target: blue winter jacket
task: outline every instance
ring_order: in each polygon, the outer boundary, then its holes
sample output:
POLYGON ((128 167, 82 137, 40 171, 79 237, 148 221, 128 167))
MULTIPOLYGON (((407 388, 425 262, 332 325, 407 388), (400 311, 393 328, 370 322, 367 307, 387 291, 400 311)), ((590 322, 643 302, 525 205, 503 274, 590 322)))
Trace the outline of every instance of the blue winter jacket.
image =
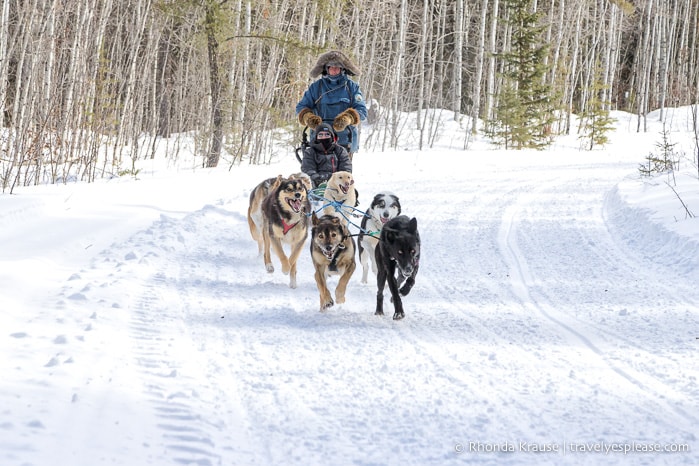
MULTIPOLYGON (((337 115, 351 107, 357 111, 361 120, 365 120, 367 116, 367 109, 359 85, 344 73, 334 77, 325 75, 312 83, 306 91, 296 107, 297 116, 304 108, 308 108, 323 119, 323 121, 332 125, 334 119, 337 115)), ((349 151, 353 153, 359 149, 359 133, 356 125, 350 125, 343 131, 338 133, 338 144, 350 148, 349 151)))

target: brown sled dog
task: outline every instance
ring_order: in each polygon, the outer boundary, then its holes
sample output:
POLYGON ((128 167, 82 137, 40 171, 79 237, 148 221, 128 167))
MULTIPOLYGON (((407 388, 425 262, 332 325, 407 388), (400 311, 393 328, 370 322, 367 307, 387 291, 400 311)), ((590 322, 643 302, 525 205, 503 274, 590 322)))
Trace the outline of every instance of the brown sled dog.
MULTIPOLYGON (((264 248, 264 241, 262 233, 263 221, 262 202, 269 193, 277 188, 284 178, 281 174, 274 178, 268 178, 257 185, 250 194, 249 206, 247 216, 251 236, 258 244, 258 253, 262 255, 264 248)), ((306 174, 300 172, 289 175, 288 179, 301 179, 308 190, 312 189, 312 183, 310 179, 306 174)))
POLYGON ((310 206, 307 196, 307 185, 305 179, 293 177, 284 178, 280 176, 275 179, 265 180, 260 189, 269 191, 258 208, 256 189, 251 194, 251 200, 248 212, 248 218, 251 234, 258 243, 261 235, 263 257, 266 270, 270 273, 275 272, 271 260, 270 245, 281 262, 282 273, 290 275, 289 287, 296 288, 296 264, 304 243, 308 235, 308 218, 306 213, 310 211, 310 206), (288 244, 292 248, 289 257, 284 253, 283 244, 288 244), (257 224, 256 217, 261 217, 261 225, 257 224))
POLYGON ((348 282, 356 268, 355 255, 355 244, 348 229, 338 217, 331 215, 324 215, 319 218, 313 212, 312 217, 312 229, 310 250, 315 271, 315 278, 320 296, 320 310, 323 311, 332 306, 334 302, 327 285, 327 278, 332 275, 340 275, 339 281, 335 291, 335 301, 340 304, 345 302, 345 293, 348 282))
POLYGON ((249 205, 247 216, 251 236, 258 244, 258 254, 262 255, 264 248, 264 240, 262 234, 263 221, 262 204, 265 198, 271 191, 276 189, 283 178, 281 174, 274 178, 269 178, 260 183, 254 188, 250 194, 249 205))

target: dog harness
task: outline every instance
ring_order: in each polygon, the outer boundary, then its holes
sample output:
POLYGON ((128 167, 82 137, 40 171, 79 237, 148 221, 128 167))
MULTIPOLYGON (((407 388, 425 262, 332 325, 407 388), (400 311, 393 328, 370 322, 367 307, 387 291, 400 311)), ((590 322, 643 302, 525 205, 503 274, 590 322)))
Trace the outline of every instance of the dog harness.
POLYGON ((346 237, 343 237, 342 242, 337 246, 333 252, 333 254, 332 259, 327 259, 331 261, 328 267, 329 271, 336 272, 338 271, 337 264, 337 259, 338 253, 346 248, 344 244, 346 237))
POLYGON ((283 228, 283 234, 285 235, 293 228, 300 222, 298 221, 295 223, 291 224, 287 224, 284 220, 283 217, 281 220, 283 228))

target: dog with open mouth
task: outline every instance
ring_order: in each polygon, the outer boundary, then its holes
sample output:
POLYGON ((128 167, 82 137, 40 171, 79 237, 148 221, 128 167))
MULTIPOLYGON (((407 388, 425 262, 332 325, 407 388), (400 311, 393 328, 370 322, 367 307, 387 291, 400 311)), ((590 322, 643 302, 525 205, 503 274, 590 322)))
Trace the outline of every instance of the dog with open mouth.
POLYGON ((382 229, 378 245, 375 252, 375 258, 378 266, 377 281, 377 301, 375 315, 383 315, 383 294, 384 288, 387 282, 391 294, 394 308, 393 320, 399 320, 405 317, 401 296, 407 296, 414 285, 419 266, 420 256, 420 238, 417 226, 417 220, 404 215, 400 215, 385 224, 382 229))
POLYGON ((355 244, 346 225, 335 215, 324 215, 318 218, 314 212, 311 217, 312 226, 310 252, 315 270, 315 278, 320 297, 320 310, 325 311, 336 302, 340 304, 345 302, 345 294, 347 285, 356 267, 355 256, 355 244), (335 292, 335 302, 328 288, 327 279, 335 274, 340 276, 335 292))
POLYGON ((329 202, 341 204, 339 208, 332 204, 327 206, 323 210, 323 215, 334 215, 339 217, 348 225, 347 215, 349 213, 346 209, 344 215, 337 209, 346 206, 351 207, 350 211, 357 205, 357 192, 354 183, 354 178, 351 172, 345 171, 338 171, 333 173, 327 183, 324 194, 325 199, 329 202))
MULTIPOLYGON (((264 221, 263 219, 262 204, 266 196, 272 191, 276 189, 284 178, 281 174, 276 177, 266 179, 258 184, 250 193, 249 206, 247 213, 247 219, 251 236, 258 244, 258 253, 262 255, 264 248, 264 241, 262 233, 262 229, 264 221)), ((312 188, 312 183, 310 177, 302 172, 290 174, 287 179, 301 179, 308 191, 312 188)))
POLYGON ((369 265, 371 262, 371 268, 374 274, 377 275, 377 267, 375 257, 375 249, 379 241, 379 236, 383 227, 387 222, 401 214, 401 207, 399 199, 395 194, 385 191, 375 195, 361 222, 357 243, 358 243, 358 253, 361 265, 363 269, 361 283, 367 284, 369 265))
POLYGON ((308 219, 307 212, 311 212, 307 194, 310 181, 306 176, 294 175, 286 179, 280 176, 266 180, 256 187, 251 194, 248 212, 248 221, 251 233, 260 248, 260 236, 262 242, 261 249, 266 270, 270 273, 274 273, 274 267, 271 260, 270 246, 274 251, 281 263, 283 273, 291 275, 289 285, 292 289, 297 287, 296 275, 298 258, 308 235, 308 219), (287 258, 284 248, 285 244, 290 246, 290 253, 287 258), (258 203, 265 190, 268 194, 258 203))

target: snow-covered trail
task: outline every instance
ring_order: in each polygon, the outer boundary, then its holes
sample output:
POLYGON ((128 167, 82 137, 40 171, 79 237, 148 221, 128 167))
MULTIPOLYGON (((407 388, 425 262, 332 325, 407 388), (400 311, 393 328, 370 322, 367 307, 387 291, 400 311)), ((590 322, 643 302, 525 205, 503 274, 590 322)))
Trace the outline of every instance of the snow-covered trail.
MULTIPOLYGON (((385 154, 377 170, 360 158, 354 169, 362 207, 367 207, 374 192, 390 189, 400 196, 405 214, 417 217, 423 246, 417 285, 405 300, 406 319, 394 323, 389 300, 385 318, 374 316, 375 284, 361 285, 359 269, 348 286, 347 303, 320 314, 310 255, 302 254, 295 291, 282 273, 266 274, 245 218, 249 190, 259 181, 237 176, 229 194, 220 195, 180 216, 162 215, 146 229, 134 229, 69 275, 55 297, 43 301, 43 308, 60 310, 64 316, 46 331, 47 354, 57 347, 46 369, 49 386, 11 374, 13 389, 46 391, 44 406, 17 408, 12 413, 43 425, 4 426, 27 444, 1 444, 14 464, 35 464, 30 442, 49 437, 60 464, 70 464, 77 451, 93 450, 94 464, 300 465, 359 464, 691 464, 697 461, 699 413, 699 362, 695 332, 699 329, 699 300, 693 273, 674 274, 671 261, 661 265, 643 258, 642 246, 628 240, 634 227, 613 187, 636 166, 594 156, 585 166, 547 156, 519 162, 516 154, 495 153, 485 162, 481 154, 463 154, 466 168, 433 178, 432 164, 446 164, 453 154, 385 154), (690 444, 692 453, 574 453, 569 444, 690 444), (392 171, 396 163, 410 164, 397 178, 392 171), (515 453, 484 451, 512 446, 515 453), (534 454, 535 447, 559 450, 534 454), (50 423, 64 418, 65 426, 50 423)), ((211 182, 231 183, 231 177, 212 177, 211 182)))

